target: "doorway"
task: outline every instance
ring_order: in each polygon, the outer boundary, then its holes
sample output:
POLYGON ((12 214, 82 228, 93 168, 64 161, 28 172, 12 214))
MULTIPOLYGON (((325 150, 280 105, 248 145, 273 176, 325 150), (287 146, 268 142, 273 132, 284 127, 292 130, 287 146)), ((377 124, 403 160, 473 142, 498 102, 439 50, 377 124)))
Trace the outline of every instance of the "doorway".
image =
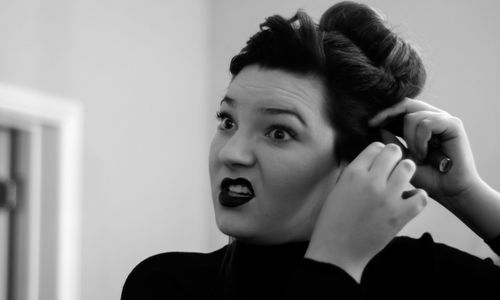
POLYGON ((16 86, 0 84, 0 300, 14 300, 79 299, 80 273, 80 172, 82 107, 77 101, 63 98, 16 86))

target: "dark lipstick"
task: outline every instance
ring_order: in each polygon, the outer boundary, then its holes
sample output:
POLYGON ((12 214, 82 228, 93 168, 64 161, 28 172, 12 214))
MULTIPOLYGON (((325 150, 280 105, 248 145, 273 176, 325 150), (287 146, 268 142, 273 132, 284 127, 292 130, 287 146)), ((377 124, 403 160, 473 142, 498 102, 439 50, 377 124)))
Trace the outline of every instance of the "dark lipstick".
POLYGON ((235 179, 226 178, 222 181, 220 186, 219 201, 223 206, 228 207, 236 207, 244 204, 252 200, 255 196, 253 188, 251 183, 245 178, 240 177, 235 179), (239 185, 247 188, 249 192, 243 192, 245 193, 239 192, 231 191, 229 187, 232 186, 239 185))

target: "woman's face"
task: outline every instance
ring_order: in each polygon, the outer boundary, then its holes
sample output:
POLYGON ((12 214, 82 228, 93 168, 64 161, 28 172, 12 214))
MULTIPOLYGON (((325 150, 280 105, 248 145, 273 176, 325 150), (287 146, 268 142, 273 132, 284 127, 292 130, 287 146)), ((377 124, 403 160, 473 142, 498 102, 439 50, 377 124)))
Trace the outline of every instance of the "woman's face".
POLYGON ((324 87, 318 78, 300 76, 280 70, 267 70, 253 65, 245 67, 230 83, 226 95, 220 104, 219 125, 211 144, 209 166, 213 201, 217 225, 222 232, 241 240, 253 243, 272 244, 294 241, 309 240, 319 212, 325 199, 336 181, 339 171, 334 159, 333 150, 335 132, 329 124, 323 111, 324 87))

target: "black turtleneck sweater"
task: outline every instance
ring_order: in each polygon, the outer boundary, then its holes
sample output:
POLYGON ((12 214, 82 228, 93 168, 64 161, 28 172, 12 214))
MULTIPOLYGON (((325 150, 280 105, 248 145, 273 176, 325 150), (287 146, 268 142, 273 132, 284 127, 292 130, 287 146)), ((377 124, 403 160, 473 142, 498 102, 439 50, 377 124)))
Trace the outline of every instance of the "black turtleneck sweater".
MULTIPOLYGON (((491 259, 484 260, 456 249, 433 241, 430 234, 425 234, 420 238, 396 237, 378 254, 372 259, 365 269, 360 284, 341 269, 333 265, 304 258, 308 243, 302 242, 270 246, 255 246, 236 241, 212 253, 196 253, 174 252, 155 255, 145 260, 135 267, 125 282, 122 293, 122 300, 175 299, 418 299, 431 298, 460 299, 464 298, 479 299, 498 298, 500 293, 500 267, 493 264, 491 259)), ((500 237, 487 242, 495 252, 500 255, 500 237)))

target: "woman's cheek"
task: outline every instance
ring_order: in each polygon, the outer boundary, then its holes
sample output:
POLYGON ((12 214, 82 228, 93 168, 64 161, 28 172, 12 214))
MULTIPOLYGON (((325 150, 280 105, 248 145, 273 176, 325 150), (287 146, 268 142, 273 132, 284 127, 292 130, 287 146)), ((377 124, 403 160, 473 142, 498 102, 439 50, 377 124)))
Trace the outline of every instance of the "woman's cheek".
POLYGON ((269 196, 277 197, 281 197, 285 196, 288 201, 300 192, 307 188, 308 182, 312 179, 308 178, 312 174, 311 169, 310 160, 305 153, 293 153, 287 154, 277 155, 272 159, 262 165, 265 170, 263 170, 263 182, 267 187, 271 195, 269 196))
POLYGON ((218 154, 223 144, 223 141, 219 133, 216 133, 212 139, 209 150, 209 170, 210 176, 215 175, 214 173, 218 164, 220 165, 220 162, 218 162, 218 154))

